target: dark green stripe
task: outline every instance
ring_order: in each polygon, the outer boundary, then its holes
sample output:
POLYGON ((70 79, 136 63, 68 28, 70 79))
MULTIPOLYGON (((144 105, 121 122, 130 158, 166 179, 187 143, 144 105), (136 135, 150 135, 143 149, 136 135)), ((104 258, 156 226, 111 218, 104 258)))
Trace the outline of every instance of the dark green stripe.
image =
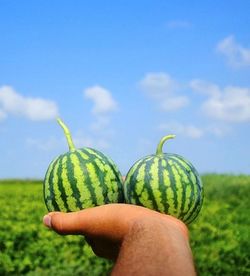
MULTIPOLYGON (((100 175, 102 179, 101 183, 104 183, 104 178, 103 173, 99 168, 94 159, 98 159, 104 166, 105 172, 108 168, 105 166, 109 166, 110 171, 111 170, 115 177, 114 179, 109 179, 112 181, 108 184, 112 184, 110 185, 113 186, 113 182, 117 183, 119 195, 118 196, 118 202, 124 202, 124 198, 122 190, 122 182, 121 175, 113 161, 102 153, 94 149, 90 148, 86 148, 84 149, 88 152, 86 153, 91 157, 93 165, 95 166, 96 172, 99 172, 99 177, 100 175)), ((108 187, 105 185, 103 185, 102 189, 104 189, 103 193, 105 198, 105 203, 109 203, 108 194, 108 190, 113 188, 112 187, 108 187)))
POLYGON ((90 179, 88 171, 86 167, 86 164, 89 162, 91 163, 91 161, 89 161, 85 160, 80 154, 80 153, 76 151, 75 154, 76 154, 78 158, 84 175, 86 179, 86 182, 84 184, 90 192, 92 201, 94 205, 97 205, 97 200, 96 195, 94 191, 94 189, 92 185, 91 179, 90 179))
POLYGON ((203 188, 202 182, 198 172, 197 171, 193 166, 193 172, 196 178, 196 183, 197 183, 200 190, 204 189, 203 188))
POLYGON ((188 175, 190 179, 190 183, 192 183, 192 188, 193 193, 192 198, 192 206, 193 204, 192 208, 190 204, 189 209, 186 213, 187 216, 184 218, 185 222, 190 223, 198 214, 201 207, 202 201, 200 193, 202 188, 199 179, 196 174, 197 172, 190 162, 188 162, 184 159, 181 156, 180 158, 184 163, 185 161, 190 168, 190 172, 189 171, 188 175), (196 181, 195 183, 192 182, 190 174, 191 171, 194 174, 196 181), (200 208, 199 206, 200 204, 200 208))
POLYGON ((61 158, 62 160, 63 156, 60 156, 53 165, 53 167, 50 174, 49 179, 49 188, 51 192, 49 199, 50 199, 53 207, 54 207, 54 211, 60 211, 60 209, 55 199, 54 185, 53 180, 53 176, 55 167, 60 160, 61 158))
POLYGON ((115 180, 117 184, 118 188, 118 203, 123 203, 124 201, 123 186, 122 180, 120 172, 117 172, 116 168, 113 168, 115 167, 111 164, 110 166, 116 178, 115 180))
POLYGON ((175 168, 179 175, 181 179, 181 183, 180 183, 182 188, 181 205, 179 211, 178 218, 182 219, 183 218, 185 214, 184 212, 184 208, 186 200, 186 189, 185 185, 186 183, 183 178, 183 173, 185 173, 185 171, 181 170, 180 172, 180 167, 174 159, 170 158, 168 159, 172 160, 174 168, 175 168))
POLYGON ((177 211, 178 209, 177 195, 175 185, 175 181, 174 174, 171 167, 169 163, 167 161, 167 169, 169 173, 170 183, 170 187, 168 188, 172 189, 172 190, 174 197, 174 207, 177 211))
POLYGON ((146 204, 141 201, 142 194, 146 188, 145 185, 145 179, 146 169, 146 165, 144 168, 143 172, 144 178, 143 183, 143 187, 141 191, 142 192, 138 194, 137 191, 138 190, 137 186, 140 180, 138 177, 139 173, 139 170, 141 170, 142 166, 146 164, 143 162, 142 162, 136 171, 136 180, 135 184, 133 188, 133 195, 132 195, 135 201, 136 201, 136 205, 144 206, 146 204))
POLYGON ((84 161, 87 162, 92 162, 92 160, 96 158, 96 155, 92 154, 89 150, 93 150, 89 148, 83 148, 80 150, 89 157, 89 159, 84 161))
POLYGON ((62 159, 64 158, 61 158, 60 161, 57 173, 58 181, 58 188, 61 193, 61 197, 64 203, 64 206, 67 211, 69 211, 69 208, 67 202, 67 198, 63 184, 62 175, 62 159))
POLYGON ((119 184, 120 187, 122 184, 122 179, 121 174, 118 170, 117 172, 116 166, 115 168, 111 162, 110 165, 110 166, 116 178, 116 180, 119 184))
POLYGON ((202 203, 201 198, 201 196, 199 192, 197 195, 197 199, 193 208, 189 215, 186 219, 186 222, 189 223, 193 221, 197 216, 201 208, 202 203))
POLYGON ((162 198, 161 199, 162 204, 164 205, 164 209, 165 213, 168 213, 169 205, 167 199, 167 190, 168 188, 166 184, 165 185, 165 180, 163 176, 163 171, 167 170, 166 166, 163 166, 162 164, 162 160, 165 160, 167 165, 167 160, 164 158, 159 158, 158 163, 158 171, 159 185, 161 193, 162 198))
MULTIPOLYGON (((95 159, 97 159, 97 157, 95 157, 95 158, 92 162, 92 164, 95 169, 95 171, 100 182, 100 185, 99 185, 102 191, 103 196, 104 198, 104 202, 105 204, 109 203, 108 194, 108 190, 111 189, 113 188, 109 186, 108 183, 105 183, 104 174, 106 174, 106 169, 105 165, 104 168, 105 172, 101 171, 95 161, 95 159)), ((94 190, 94 186, 98 184, 95 183, 92 183, 92 186, 94 190)), ((101 160, 99 157, 98 159, 101 160)), ((110 183, 111 185, 113 184, 111 183, 110 183)))
POLYGON ((198 188, 197 191, 196 202, 194 207, 193 210, 192 210, 190 215, 187 219, 188 223, 192 222, 197 216, 198 215, 200 210, 202 206, 203 196, 203 190, 202 186, 199 186, 202 185, 200 180, 199 175, 198 177, 195 173, 196 180, 196 184, 197 183, 200 183, 200 185, 198 184, 197 187, 198 188))
POLYGON ((202 184, 200 178, 196 176, 199 176, 199 174, 195 167, 194 167, 192 163, 183 157, 179 155, 176 154, 176 156, 188 165, 194 174, 196 178, 197 183, 200 188, 202 188, 202 184))
POLYGON ((133 197, 135 200, 136 196, 134 193, 137 179, 138 170, 143 164, 145 159, 140 159, 142 160, 139 160, 132 166, 127 174, 126 179, 124 185, 124 190, 125 200, 127 203, 131 203, 131 201, 129 199, 133 197), (136 169, 134 172, 134 168, 136 165, 136 169))
POLYGON ((111 164, 114 169, 119 172, 119 169, 118 168, 112 159, 105 155, 101 152, 94 149, 90 148, 93 152, 94 151, 97 156, 102 160, 107 163, 111 164))
POLYGON ((158 208, 155 197, 154 196, 152 189, 152 186, 150 184, 150 180, 153 179, 151 175, 150 174, 150 168, 153 164, 154 163, 154 159, 158 157, 155 157, 147 161, 145 169, 145 185, 149 195, 149 200, 151 200, 153 204, 153 208, 154 210, 158 210, 158 208))
POLYGON ((191 173, 193 174, 195 179, 193 180, 195 181, 194 186, 194 200, 193 207, 189 210, 188 217, 187 215, 186 219, 188 222, 194 214, 195 212, 196 214, 197 205, 199 205, 200 199, 200 190, 197 182, 196 182, 197 180, 195 176, 194 172, 191 173))
POLYGON ((94 161, 96 157, 97 158, 101 161, 103 165, 109 165, 112 169, 112 170, 116 177, 121 182, 122 182, 121 175, 117 167, 113 161, 102 153, 94 149, 90 148, 85 148, 83 149, 86 155, 87 154, 91 159, 91 161, 94 161))
POLYGON ((69 182, 70 185, 73 192, 73 196, 76 200, 76 207, 80 209, 82 209, 82 204, 80 200, 80 192, 77 187, 76 185, 77 181, 74 176, 74 165, 70 158, 71 154, 75 154, 75 151, 74 153, 70 153, 67 157, 66 168, 67 166, 67 175, 69 182))
POLYGON ((194 168, 194 167, 191 162, 186 159, 182 156, 177 154, 174 154, 174 156, 175 156, 179 159, 186 163, 190 168, 192 171, 194 168))
POLYGON ((136 187, 135 187, 137 183, 137 177, 139 173, 139 170, 141 167, 146 161, 146 159, 142 159, 138 161, 131 167, 131 168, 128 173, 127 176, 125 183, 126 187, 125 199, 127 203, 131 203, 130 199, 133 198, 136 202, 137 205, 141 205, 142 207, 142 203, 139 200, 139 195, 136 194, 136 187), (137 166, 136 170, 133 172, 134 165, 135 166, 137 166))
MULTIPOLYGON (((189 182, 190 183, 186 183, 190 185, 191 189, 191 194, 189 200, 188 209, 183 212, 183 220, 186 221, 185 215, 189 214, 191 208, 193 203, 194 203, 194 184, 191 179, 190 175, 191 167, 189 171, 186 169, 178 159, 178 156, 172 155, 174 156, 172 156, 175 161, 182 169, 188 178, 189 182)), ((185 162, 182 158, 181 160, 184 162, 185 162)))
POLYGON ((101 152, 94 150, 96 149, 88 148, 84 148, 83 150, 85 151, 85 155, 86 154, 91 158, 89 159, 93 159, 91 161, 95 159, 95 158, 99 158, 102 162, 104 164, 110 163, 109 162, 109 161, 107 157, 103 154, 101 152))
MULTIPOLYGON (((122 181, 121 174, 114 162, 109 158, 102 153, 97 151, 97 153, 99 156, 99 160, 102 161, 105 165, 105 163, 109 165, 110 168, 115 176, 115 180, 117 183, 119 188, 119 192, 121 188, 122 190, 122 181)), ((123 201, 123 195, 121 195, 123 194, 119 195, 119 200, 123 201)))
POLYGON ((45 201, 46 204, 47 198, 48 200, 51 196, 50 186, 49 181, 49 176, 50 178, 49 172, 51 175, 52 168, 50 167, 54 166, 55 163, 57 159, 54 159, 50 164, 46 172, 44 181, 43 186, 43 197, 45 201), (49 192, 50 193, 45 196, 46 191, 44 190, 48 190, 49 192))

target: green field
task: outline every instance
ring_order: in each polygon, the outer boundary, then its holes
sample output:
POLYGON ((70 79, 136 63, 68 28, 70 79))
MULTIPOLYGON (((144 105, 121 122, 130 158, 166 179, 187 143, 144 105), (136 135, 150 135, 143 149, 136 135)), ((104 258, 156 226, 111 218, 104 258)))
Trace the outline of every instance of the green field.
MULTIPOLYGON (((90 249, 85 243, 83 238, 78 236, 60 236, 42 226, 42 217, 47 212, 42 197, 42 182, 36 181, 15 181, 0 181, 0 188, 0 275, 107 275, 113 265, 109 262, 94 256, 90 249)), ((200 216, 190 227, 191 244, 197 269, 199 275, 250 275, 250 176, 214 175, 206 175, 202 177, 205 191, 205 198, 203 208, 200 216)))

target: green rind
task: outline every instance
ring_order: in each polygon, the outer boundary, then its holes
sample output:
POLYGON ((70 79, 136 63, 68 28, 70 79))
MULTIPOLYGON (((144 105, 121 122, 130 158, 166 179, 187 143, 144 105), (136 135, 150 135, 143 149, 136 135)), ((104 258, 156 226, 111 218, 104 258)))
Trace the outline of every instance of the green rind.
POLYGON ((203 187, 198 173, 192 164, 181 156, 174 154, 163 154, 159 155, 151 155, 137 161, 134 166, 132 166, 127 175, 124 185, 124 192, 125 200, 127 203, 139 205, 164 213, 172 215, 182 220, 187 224, 192 222, 197 216, 201 209, 203 198, 203 187))
POLYGON ((144 188, 139 195, 136 192, 136 186, 143 181, 143 186, 145 183, 145 176, 147 171, 145 167, 144 167, 142 172, 141 170, 142 165, 146 166, 149 161, 153 159, 153 156, 147 156, 145 159, 137 161, 134 165, 129 171, 126 177, 126 179, 124 185, 124 192, 125 202, 132 204, 140 205, 142 206, 149 205, 152 203, 149 199, 147 191, 144 194, 145 187, 142 188, 144 188), (140 198, 140 196, 143 201, 143 204, 140 199, 140 198), (128 186, 127 183, 131 183, 128 186))
POLYGON ((47 170, 44 182, 44 198, 48 211, 67 211, 65 212, 75 211, 87 208, 110 203, 119 203, 124 202, 122 179, 121 174, 112 160, 100 152, 90 148, 82 148, 84 149, 75 150, 61 155, 52 162, 47 170))

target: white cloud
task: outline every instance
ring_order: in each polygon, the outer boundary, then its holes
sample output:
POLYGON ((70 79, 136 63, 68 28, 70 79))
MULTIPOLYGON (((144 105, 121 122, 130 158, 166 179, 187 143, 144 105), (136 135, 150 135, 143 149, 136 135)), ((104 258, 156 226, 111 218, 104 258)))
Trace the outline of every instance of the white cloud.
POLYGON ((150 96, 156 99, 162 99, 163 96, 169 95, 173 93, 177 90, 178 86, 178 85, 168 74, 160 72, 161 73, 149 73, 139 82, 139 86, 150 96))
POLYGON ((0 121, 5 119, 7 116, 6 112, 4 112, 4 111, 0 109, 0 121))
POLYGON ((167 111, 171 111, 179 109, 187 105, 189 101, 188 101, 187 97, 183 96, 177 96, 165 100, 161 102, 160 101, 160 106, 162 110, 167 111))
POLYGON ((232 129, 228 126, 223 124, 224 125, 211 125, 200 127, 198 127, 192 124, 185 124, 177 122, 170 122, 166 123, 163 123, 158 126, 158 129, 165 132, 170 134, 170 133, 187 137, 194 139, 198 139, 203 137, 206 135, 212 135, 218 137, 223 137, 228 134, 231 130, 232 129))
POLYGON ((96 141, 96 145, 97 149, 105 150, 110 148, 111 146, 110 142, 104 139, 99 139, 96 141))
POLYGON ((89 136, 77 134, 73 138, 74 144, 76 148, 90 147, 94 147, 95 142, 94 144, 93 138, 92 138, 89 136))
POLYGON ((111 146, 108 140, 102 137, 95 137, 91 135, 91 136, 84 134, 80 131, 74 135, 73 140, 76 147, 77 148, 90 147, 102 150, 109 148, 111 146))
MULTIPOLYGON (((94 132, 98 133, 98 131, 102 135, 112 132, 110 129, 111 117, 111 113, 118 110, 118 103, 114 100, 112 95, 110 91, 100 86, 96 85, 85 89, 84 94, 85 98, 90 99, 93 103, 92 114, 93 112, 94 117, 94 121, 91 126, 91 130, 94 132)), ((100 143, 101 145, 108 144, 103 142, 104 143, 100 143)))
POLYGON ((203 103, 202 108, 203 112, 208 116, 215 119, 227 122, 243 122, 250 121, 250 88, 245 88, 232 86, 228 86, 224 88, 220 88, 218 85, 212 84, 200 80, 196 80, 191 82, 191 88, 196 91, 209 95, 209 98, 203 103))
MULTIPOLYGON (((29 147, 34 148, 38 150, 46 152, 59 151, 62 153, 68 151, 68 145, 66 140, 65 137, 61 136, 60 138, 56 137, 49 137, 46 139, 36 138, 30 137, 26 139, 26 145, 29 147)), ((84 134, 83 133, 82 131, 78 131, 72 138, 74 144, 76 148, 90 147, 102 150, 105 149, 109 148, 110 146, 109 142, 103 138, 97 137, 92 136, 84 134)))
POLYGON ((106 114, 111 112, 117 110, 118 106, 116 102, 113 98, 111 92, 104 88, 100 86, 94 86, 86 89, 85 88, 84 95, 85 97, 93 101, 94 105, 92 111, 95 114, 106 114))
POLYGON ((8 86, 2 86, 0 89, 0 105, 2 112, 6 118, 6 114, 10 114, 18 116, 22 116, 34 121, 43 120, 48 120, 53 119, 58 116, 58 108, 55 102, 47 100, 41 98, 37 98, 25 97, 15 91, 12 87, 8 86))
POLYGON ((206 114, 207 114, 211 117, 225 121, 232 122, 239 122, 250 121, 250 89, 241 88, 237 87, 226 87, 221 95, 217 97, 213 97, 208 100, 204 103, 203 108, 206 114))
POLYGON ((63 140, 55 137, 49 137, 48 139, 44 139, 32 138, 30 137, 26 139, 26 144, 30 147, 32 147, 38 149, 42 151, 51 151, 59 148, 61 149, 63 145, 63 140))
POLYGON ((234 36, 232 36, 232 35, 225 38, 217 44, 217 51, 225 56, 230 66, 237 68, 241 67, 250 66, 250 48, 246 48, 242 46, 236 42, 234 36))
POLYGON ((96 116, 96 119, 94 123, 92 123, 91 128, 91 130, 95 132, 102 131, 107 128, 110 124, 111 120, 110 121, 110 117, 106 116, 96 116))
POLYGON ((168 74, 162 72, 158 73, 149 73, 139 82, 139 86, 141 90, 145 92, 149 97, 157 102, 161 110, 166 111, 170 111, 179 109, 187 105, 189 102, 188 98, 184 96, 181 96, 177 94, 180 88, 178 83, 171 78, 168 74))
POLYGON ((167 22, 167 27, 170 29, 187 29, 191 27, 193 25, 189 22, 184 20, 172 20, 167 22))
POLYGON ((217 137, 224 137, 224 136, 229 134, 230 133, 232 129, 227 125, 211 125, 205 128, 206 133, 211 134, 217 137))
POLYGON ((202 137, 204 133, 204 130, 193 125, 183 124, 176 122, 172 122, 168 123, 164 123, 158 126, 161 131, 168 132, 174 134, 178 134, 194 139, 198 139, 202 137))
POLYGON ((190 82, 190 86, 193 90, 202 94, 216 97, 216 96, 220 95, 221 92, 219 86, 215 84, 210 83, 202 80, 196 79, 195 79, 190 82))

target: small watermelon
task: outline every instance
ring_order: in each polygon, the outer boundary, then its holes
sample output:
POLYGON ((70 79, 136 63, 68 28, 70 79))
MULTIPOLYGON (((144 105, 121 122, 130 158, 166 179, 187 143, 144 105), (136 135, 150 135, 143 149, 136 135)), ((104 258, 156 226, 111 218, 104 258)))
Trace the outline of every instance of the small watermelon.
POLYGON ((69 212, 110 203, 115 203, 124 202, 122 179, 121 174, 113 161, 102 153, 94 149, 86 147, 81 149, 76 149, 73 143, 69 130, 63 122, 58 118, 58 122, 64 130, 69 147, 69 152, 65 153, 54 159, 49 166, 44 181, 44 200, 48 210, 51 211, 60 211, 69 212))
POLYGON ((162 148, 165 141, 175 137, 175 135, 169 135, 162 138, 158 145, 157 150, 155 155, 150 155, 137 161, 131 168, 128 173, 124 185, 124 194, 126 203, 143 206, 163 213, 171 215, 181 220, 187 224, 191 223, 197 216, 201 208, 203 200, 203 188, 201 180, 198 173, 192 164, 180 155, 167 153, 162 153, 162 148))

